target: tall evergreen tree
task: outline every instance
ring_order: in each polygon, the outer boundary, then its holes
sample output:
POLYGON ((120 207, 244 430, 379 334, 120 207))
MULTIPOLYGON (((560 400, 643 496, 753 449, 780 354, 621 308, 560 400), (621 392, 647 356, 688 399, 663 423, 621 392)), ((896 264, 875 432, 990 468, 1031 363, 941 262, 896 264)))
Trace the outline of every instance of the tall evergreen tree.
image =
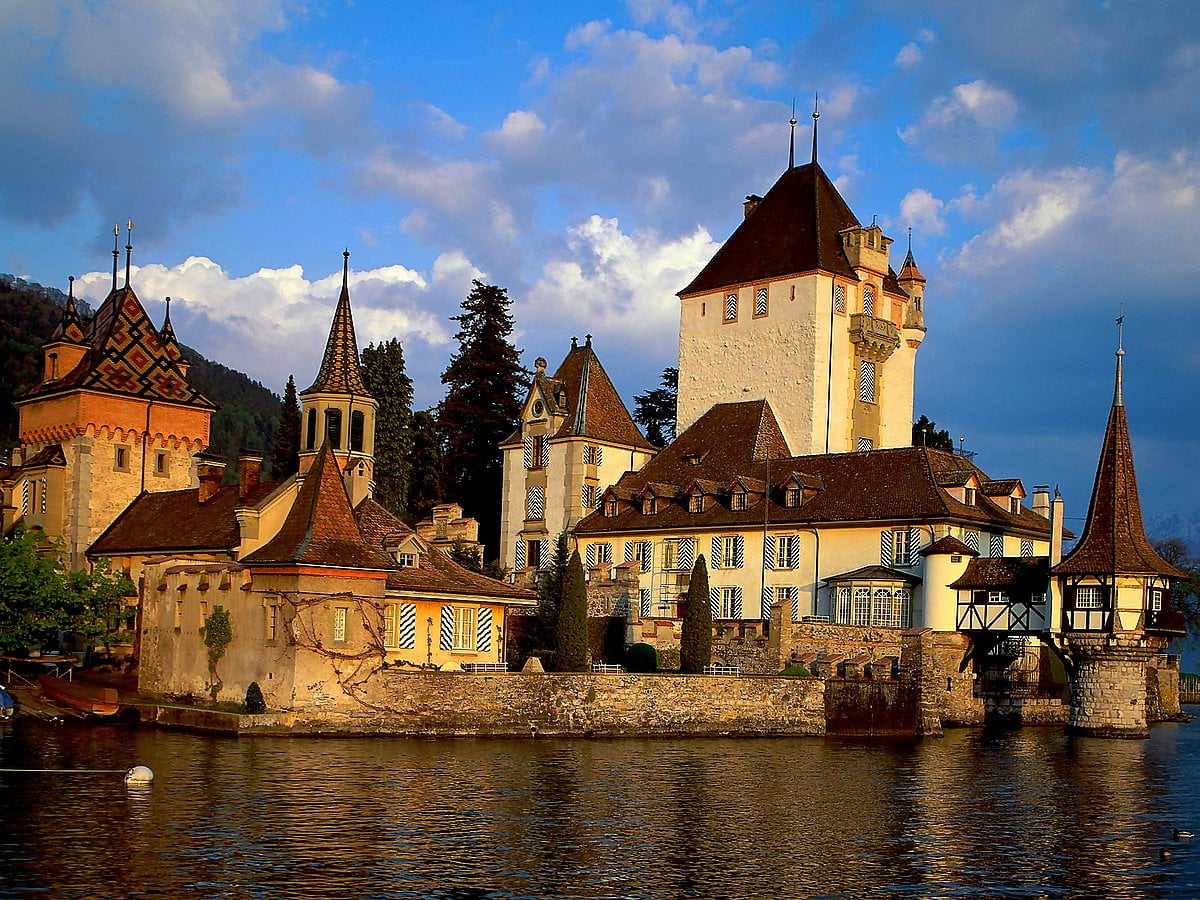
POLYGON ((538 584, 539 599, 537 616, 542 637, 543 646, 550 649, 556 649, 557 627, 569 562, 568 542, 566 533, 560 533, 555 543, 549 567, 541 572, 538 584))
POLYGON ((712 617, 706 561, 704 555, 699 555, 695 562, 686 597, 686 609, 683 617, 680 650, 680 672, 687 674, 701 674, 705 666, 711 665, 712 643, 712 617))
POLYGON ((498 446, 517 427, 526 372, 520 365, 519 352, 509 341, 514 322, 509 310, 512 302, 503 288, 475 281, 468 297, 461 303, 462 314, 452 318, 461 326, 455 336, 460 346, 441 378, 448 391, 438 414, 444 449, 443 469, 447 494, 462 504, 465 512, 479 520, 481 538, 491 559, 498 553, 502 482, 502 457, 498 446))
POLYGON ((635 396, 634 420, 644 428, 646 439, 657 447, 665 446, 674 440, 677 413, 678 369, 669 367, 664 369, 660 387, 635 396))
POLYGON ((410 430, 411 438, 411 453, 407 503, 408 521, 417 521, 430 514, 434 505, 440 502, 443 495, 442 476, 442 447, 435 410, 421 410, 412 415, 410 430))
POLYGON ((588 625, 586 587, 583 566, 577 549, 572 553, 563 584, 562 600, 559 612, 556 630, 556 670, 562 672, 582 672, 587 670, 589 661, 588 646, 588 625))
POLYGON ((414 437, 411 429, 413 384, 406 372, 402 343, 395 337, 378 345, 372 344, 361 351, 361 369, 364 382, 378 404, 375 422, 374 459, 375 500, 395 515, 403 517, 408 513, 408 499, 414 437))
POLYGON ((299 453, 301 434, 301 413, 297 398, 297 393, 293 375, 289 375, 276 432, 271 460, 272 477, 277 479, 287 477, 298 472, 299 453))

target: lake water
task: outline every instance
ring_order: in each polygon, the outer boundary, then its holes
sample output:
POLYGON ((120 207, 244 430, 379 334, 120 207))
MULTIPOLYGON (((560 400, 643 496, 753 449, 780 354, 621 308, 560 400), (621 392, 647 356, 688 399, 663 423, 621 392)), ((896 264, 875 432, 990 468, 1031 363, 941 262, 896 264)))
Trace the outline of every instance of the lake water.
POLYGON ((1200 896, 1200 841, 1172 841, 1175 826, 1200 831, 1200 796, 1193 777, 1200 754, 1200 723, 1158 726, 1147 741, 1068 740, 1057 728, 1006 732, 952 731, 944 739, 891 743, 822 739, 573 740, 232 739, 106 726, 83 728, 26 722, 0 729, 0 768, 121 768, 144 763, 157 773, 152 788, 127 787, 119 774, 0 773, 0 897, 615 897, 1125 897, 1200 896))

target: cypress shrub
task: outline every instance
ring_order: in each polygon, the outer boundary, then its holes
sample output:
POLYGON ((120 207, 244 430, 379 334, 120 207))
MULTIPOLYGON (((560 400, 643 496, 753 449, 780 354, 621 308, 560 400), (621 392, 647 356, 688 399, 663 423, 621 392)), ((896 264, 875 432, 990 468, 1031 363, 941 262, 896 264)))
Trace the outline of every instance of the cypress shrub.
POLYGON ((682 623, 680 650, 680 672, 687 674, 699 674, 711 663, 712 647, 712 618, 706 562, 704 555, 699 555, 695 562, 686 597, 687 604, 682 623))
POLYGON ((559 611, 556 633, 556 670, 560 672, 582 672, 588 669, 588 628, 586 587, 583 568, 579 553, 575 549, 568 565, 563 587, 562 601, 559 611))
POLYGON ((251 682, 247 689, 244 705, 244 709, 247 714, 256 714, 265 712, 266 708, 265 701, 260 687, 257 682, 251 682))

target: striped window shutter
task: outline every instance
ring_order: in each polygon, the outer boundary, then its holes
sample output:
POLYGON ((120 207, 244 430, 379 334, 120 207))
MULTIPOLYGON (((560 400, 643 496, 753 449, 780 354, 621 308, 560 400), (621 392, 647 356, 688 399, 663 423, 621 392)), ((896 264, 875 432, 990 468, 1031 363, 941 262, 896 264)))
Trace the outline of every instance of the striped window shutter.
POLYGON ((639 588, 639 611, 641 616, 649 616, 651 613, 651 588, 639 588))
POLYGON ((532 467, 533 455, 533 437, 528 436, 524 438, 524 465, 525 469, 529 469, 532 467))
POLYGON ((737 319, 737 312, 738 296, 735 292, 727 295, 725 307, 725 321, 733 321, 737 319))
POLYGON ((602 465, 603 455, 603 447, 594 444, 592 453, 593 461, 596 465, 602 465))
POLYGON ((400 649, 415 649, 416 645, 415 631, 416 627, 416 604, 400 604, 399 613, 399 621, 397 639, 397 644, 400 649))
POLYGON ((543 538, 539 540, 539 556, 540 562, 539 569, 544 570, 549 568, 552 561, 549 557, 549 538, 543 538))
POLYGON ((452 606, 442 606, 440 617, 440 636, 439 647, 443 650, 448 650, 452 649, 453 642, 454 614, 452 606))
POLYGON ((767 314, 768 310, 768 290, 764 287, 756 289, 755 306, 755 315, 761 316, 767 314))
POLYGON ((632 562, 634 558, 634 542, 626 541, 624 545, 624 561, 627 563, 632 562))
POLYGON ((761 603, 761 618, 766 621, 769 621, 771 617, 771 605, 773 600, 774 588, 768 586, 762 588, 761 603))
POLYGON ((799 561, 800 539, 799 535, 792 535, 787 538, 789 545, 789 568, 794 569, 799 568, 799 561))
POLYGON ((590 569, 594 567, 596 563, 596 544, 588 544, 585 551, 586 567, 590 569))
POLYGON ((863 312, 867 315, 874 316, 874 291, 873 287, 868 285, 864 288, 863 297, 863 312))
POLYGON ((893 563, 893 538, 891 530, 884 530, 881 534, 881 551, 880 555, 881 565, 890 567, 893 563))
POLYGON ((913 527, 909 529, 909 563, 914 565, 917 559, 918 552, 921 548, 921 543, 922 533, 920 528, 913 527))
POLYGON ((722 567, 722 540, 720 536, 714 536, 711 540, 711 544, 710 567, 714 569, 718 569, 722 567))
POLYGON ((744 535, 736 535, 734 543, 734 568, 742 568, 744 565, 744 535))
POLYGON ((1020 547, 1020 555, 1023 557, 1032 557, 1034 553, 1033 541, 1029 540, 1022 540, 1020 547))
POLYGON ((846 290, 844 285, 839 284, 835 286, 834 295, 834 304, 836 312, 843 313, 846 311, 846 290))
POLYGON ((647 572, 651 571, 653 558, 652 551, 652 541, 642 541, 639 552, 642 572, 647 572))
POLYGON ((22 513, 27 515, 30 511, 30 482, 27 480, 22 480, 22 513))
POLYGON ((989 536, 989 556, 998 558, 1003 556, 1003 536, 998 534, 993 534, 989 536))
POLYGON ((694 566, 695 554, 695 538, 691 537, 685 537, 680 540, 679 545, 679 567, 684 570, 690 571, 694 566))
POLYGON ((518 539, 515 548, 515 568, 519 570, 526 568, 526 544, 524 540, 518 539))
POLYGON ((873 442, 871 438, 859 437, 856 442, 856 450, 859 452, 865 452, 873 450, 873 442))
POLYGON ((733 588, 733 609, 732 611, 734 620, 743 618, 743 589, 739 586, 733 588))
POLYGON ((549 434, 540 436, 541 448, 541 461, 543 466, 548 466, 549 456, 549 434))
POLYGON ((538 485, 529 488, 527 494, 527 500, 526 519, 542 519, 544 516, 544 490, 542 486, 538 485))
POLYGON ((868 402, 875 402, 875 362, 867 360, 861 360, 859 368, 859 396, 861 401, 868 402))
POLYGON ((964 533, 964 543, 974 551, 978 552, 979 548, 979 532, 971 530, 964 533))
POLYGON ((800 622, 800 607, 799 588, 794 586, 787 589, 789 594, 791 609, 791 622, 800 622))
POLYGON ((712 615, 714 619, 720 618, 721 610, 721 597, 720 588, 710 586, 710 604, 712 615))
POLYGON ((491 652, 492 638, 493 610, 488 607, 481 607, 478 612, 477 635, 477 641, 476 648, 478 652, 485 653, 491 652))
POLYGON ((774 569, 776 562, 776 538, 772 536, 766 536, 764 540, 764 568, 769 569, 774 569))

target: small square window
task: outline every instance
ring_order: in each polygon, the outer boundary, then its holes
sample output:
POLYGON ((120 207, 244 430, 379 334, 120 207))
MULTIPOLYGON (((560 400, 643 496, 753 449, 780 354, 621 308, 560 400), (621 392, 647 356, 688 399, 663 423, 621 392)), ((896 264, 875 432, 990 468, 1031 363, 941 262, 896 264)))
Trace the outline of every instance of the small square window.
POLYGON ((397 565, 401 568, 412 568, 417 566, 417 554, 409 552, 402 552, 396 554, 397 565))
POLYGON ((130 471, 130 448, 126 446, 116 446, 114 454, 114 470, 122 472, 126 472, 130 471))
POLYGON ((155 451, 154 462, 154 474, 158 476, 166 476, 169 471, 169 457, 167 451, 155 451))

